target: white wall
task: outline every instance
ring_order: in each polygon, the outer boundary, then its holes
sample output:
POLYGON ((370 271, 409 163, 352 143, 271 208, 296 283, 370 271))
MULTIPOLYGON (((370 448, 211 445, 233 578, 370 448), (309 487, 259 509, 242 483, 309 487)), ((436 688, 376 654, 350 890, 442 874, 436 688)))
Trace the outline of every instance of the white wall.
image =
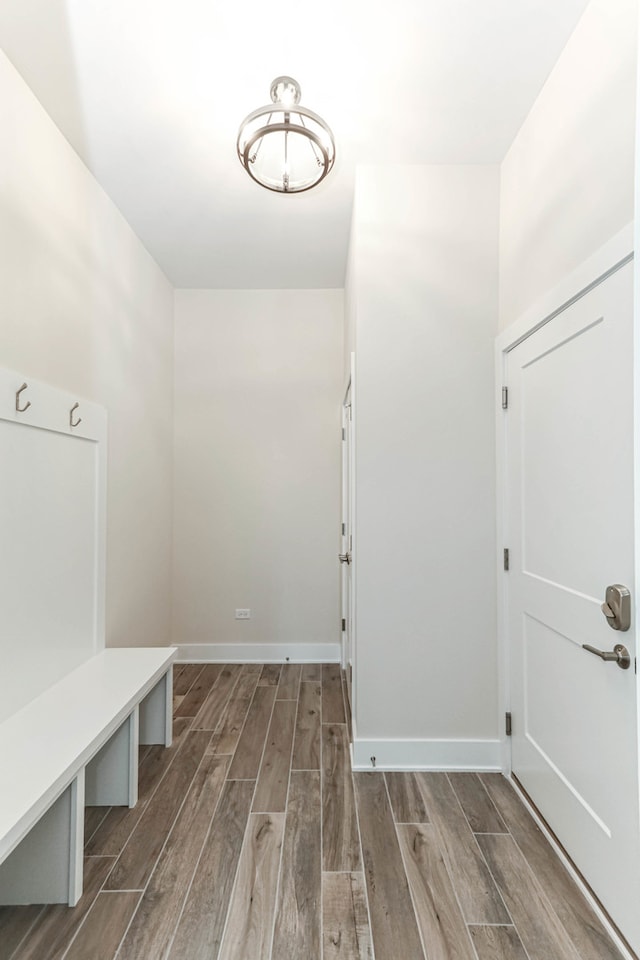
POLYGON ((344 304, 344 338, 343 359, 345 382, 348 382, 351 370, 351 354, 356 350, 356 322, 357 304, 355 286, 355 264, 356 248, 355 233, 356 225, 355 202, 354 198, 350 236, 345 277, 344 304))
POLYGON ((181 644, 252 644, 337 643, 339 639, 339 597, 340 449, 343 331, 343 291, 176 291, 175 297, 175 405, 174 642, 181 644), (235 621, 233 612, 239 607, 252 609, 251 621, 235 621))
MULTIPOLYGON (((350 282, 356 331, 356 463, 357 467, 356 588, 357 637, 356 718, 358 739, 491 739, 497 736, 497 672, 495 575, 495 512, 493 339, 497 329, 498 167, 366 167, 358 168, 350 282)), ((415 756, 416 762, 425 762, 427 752, 415 756)))
POLYGON ((50 120, 5 56, 0 52, 0 126, 2 133, 0 164, 0 364, 106 406, 109 417, 109 473, 106 634, 109 645, 167 644, 170 633, 170 600, 173 295, 169 283, 113 205, 50 120))
POLYGON ((592 0, 503 162, 501 176, 500 275, 500 326, 504 328, 633 219, 637 30, 637 0, 592 0))

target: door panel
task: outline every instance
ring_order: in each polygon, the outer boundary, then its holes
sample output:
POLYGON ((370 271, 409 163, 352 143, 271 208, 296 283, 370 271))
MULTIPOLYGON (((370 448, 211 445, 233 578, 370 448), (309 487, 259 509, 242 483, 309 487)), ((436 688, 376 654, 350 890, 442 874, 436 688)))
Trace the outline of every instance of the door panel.
POLYGON ((604 356, 614 348, 621 353, 620 336, 603 317, 581 324, 581 311, 588 310, 587 318, 594 310, 578 303, 564 321, 574 332, 572 338, 549 347, 551 329, 540 332, 541 344, 527 343, 527 352, 534 353, 521 369, 520 380, 523 447, 522 479, 523 563, 528 572, 598 598, 602 589, 601 574, 603 561, 615 563, 633 551, 624 523, 615 523, 615 506, 631 493, 633 448, 630 442, 632 427, 631 383, 622 388, 613 358, 604 356), (616 409, 616 425, 609 425, 608 412, 616 409), (628 404, 615 397, 623 388, 628 404), (591 549, 595 541, 606 557, 591 549), (604 505, 605 509, 593 511, 594 503, 604 505), (622 444, 614 450, 616 435, 622 444), (598 423, 603 433, 594 433, 598 423))
POLYGON ((633 271, 629 263, 510 352, 508 359, 509 408, 507 412, 508 513, 510 571, 507 575, 513 770, 594 890, 636 949, 640 948, 640 844, 635 673, 586 653, 583 643, 605 651, 622 642, 635 658, 635 628, 623 633, 612 630, 600 609, 608 583, 634 585, 633 392, 633 271))

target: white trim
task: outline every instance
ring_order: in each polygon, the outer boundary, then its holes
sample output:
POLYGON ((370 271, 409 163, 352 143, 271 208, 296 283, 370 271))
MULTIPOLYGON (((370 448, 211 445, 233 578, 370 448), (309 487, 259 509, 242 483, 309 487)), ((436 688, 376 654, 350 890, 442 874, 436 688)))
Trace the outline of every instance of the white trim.
POLYGON ((107 412, 105 408, 76 394, 68 393, 36 379, 27 374, 6 368, 0 368, 0 420, 14 423, 90 441, 95 444, 96 462, 95 519, 95 585, 94 589, 95 611, 92 653, 97 653, 105 649, 106 595, 106 535, 107 513, 107 445, 108 427, 107 412), (16 410, 16 392, 24 384, 28 384, 19 400, 24 407, 29 402, 29 407, 21 413, 16 410), (76 427, 70 427, 70 411, 77 402, 80 406, 73 415, 80 420, 76 427))
MULTIPOLYGON (((350 489, 349 468, 348 458, 350 450, 350 413, 351 403, 350 398, 351 381, 349 380, 342 407, 341 475, 341 524, 340 549, 342 554, 348 554, 350 550, 349 538, 351 525, 348 506, 350 489)), ((346 601, 347 592, 346 587, 350 573, 348 566, 341 562, 340 567, 340 592, 341 614, 343 625, 341 629, 341 669, 346 670, 348 666, 347 647, 347 626, 350 632, 350 614, 349 605, 346 601)))
POLYGON ((571 273, 528 308, 523 314, 508 326, 497 338, 497 347, 500 352, 507 352, 567 307, 576 297, 580 296, 596 283, 603 279, 634 252, 634 225, 633 220, 571 273))
POLYGON ((182 644, 177 645, 177 663, 282 663, 286 662, 297 663, 339 663, 341 658, 341 642, 319 643, 276 644, 272 643, 182 644))
POLYGON ((518 797, 540 829, 580 891, 602 923, 611 938, 620 951, 625 960, 638 960, 637 956, 629 950, 615 927, 590 888, 552 832, 546 822, 524 792, 513 778, 507 777, 508 781, 514 790, 518 797))
POLYGON ((354 771, 374 770, 371 757, 375 757, 375 770, 436 770, 501 771, 501 740, 475 740, 453 739, 449 740, 421 739, 386 739, 374 740, 354 738, 352 749, 352 764, 354 771))
POLYGON ((509 575, 504 570, 504 557, 503 550, 508 547, 507 502, 507 434, 506 411, 502 409, 502 388, 506 381, 506 370, 507 364, 505 352, 496 344, 495 360, 496 380, 495 400, 496 420, 496 516, 497 534, 496 547, 497 621, 498 662, 498 729, 502 735, 501 750, 501 770, 506 775, 511 774, 511 741, 504 733, 504 719, 506 712, 511 710, 511 694, 509 680, 510 654, 507 626, 507 592, 504 577, 509 575))
MULTIPOLYGON (((9 544, 2 561, 3 575, 13 587, 38 599, 35 615, 28 600, 24 599, 19 644, 11 634, 17 630, 6 630, 0 648, 12 660, 12 643, 22 651, 13 664, 11 684, 3 684, 4 696, 0 718, 3 722, 73 670, 105 649, 107 490, 107 447, 108 423, 106 410, 100 405, 36 379, 27 373, 0 367, 0 422, 4 444, 8 443, 14 468, 21 469, 31 461, 23 456, 23 442, 39 459, 38 474, 29 479, 23 496, 16 497, 16 517, 30 517, 30 495, 37 491, 34 500, 58 532, 51 542, 61 546, 67 534, 57 515, 56 500, 50 495, 49 470, 52 463, 62 470, 67 453, 72 463, 82 441, 85 469, 94 473, 81 492, 83 507, 73 525, 73 543, 77 543, 83 557, 82 615, 77 608, 77 586, 67 572, 62 590, 53 593, 46 566, 38 560, 34 576, 19 575, 13 566, 13 543, 9 544), (50 630, 42 630, 44 611, 49 611, 50 630), (25 675, 23 667, 27 661, 35 667, 25 675)), ((57 472, 56 497, 74 501, 78 477, 70 466, 64 468, 64 479, 69 485, 65 495, 61 488, 62 476, 57 472)), ((26 538, 38 537, 42 541, 42 530, 29 519, 25 530, 26 538)), ((75 546, 70 555, 70 571, 77 566, 75 546)), ((7 535, 20 537, 15 522, 7 535)))
POLYGON ((350 522, 352 540, 351 547, 352 553, 350 603, 351 610, 350 637, 351 666, 352 668, 350 692, 351 697, 352 729, 352 736, 355 737, 358 712, 357 673, 357 659, 358 655, 357 644, 357 579, 358 557, 357 516, 357 489, 356 485, 357 463, 356 455, 357 433, 357 398, 356 355, 354 351, 350 353, 350 369, 351 413, 349 464, 350 507, 351 511, 350 522))
MULTIPOLYGON (((507 467, 506 414, 501 405, 502 387, 506 385, 507 354, 519 344, 561 313, 570 305, 609 276, 632 258, 634 249, 634 223, 630 222, 560 283, 541 298, 496 338, 495 353, 496 386, 495 393, 496 428, 497 564, 497 627, 498 631, 499 729, 503 731, 504 713, 511 709, 509 681, 509 649, 506 621, 506 613, 508 600, 503 562, 503 548, 509 546, 509 533, 506 515, 507 493, 506 471, 507 467)), ((511 744, 509 738, 503 736, 501 741, 501 769, 508 777, 511 772, 511 744)))
POLYGON ((27 374, 5 368, 0 368, 0 419, 106 444, 107 434, 107 413, 103 407, 76 394, 68 393, 36 379, 27 374), (28 385, 20 397, 20 401, 23 406, 30 405, 24 412, 16 412, 16 392, 24 382, 28 385), (70 425, 70 410, 77 401, 80 405, 73 417, 80 418, 80 424, 72 429, 70 425))

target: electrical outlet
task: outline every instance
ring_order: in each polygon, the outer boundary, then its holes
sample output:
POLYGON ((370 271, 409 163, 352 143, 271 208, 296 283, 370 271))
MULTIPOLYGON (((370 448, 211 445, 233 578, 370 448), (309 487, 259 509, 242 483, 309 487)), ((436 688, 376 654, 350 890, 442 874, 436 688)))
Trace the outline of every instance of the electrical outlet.
POLYGON ((248 608, 241 608, 235 610, 235 620, 247 620, 251 618, 251 610, 248 608))

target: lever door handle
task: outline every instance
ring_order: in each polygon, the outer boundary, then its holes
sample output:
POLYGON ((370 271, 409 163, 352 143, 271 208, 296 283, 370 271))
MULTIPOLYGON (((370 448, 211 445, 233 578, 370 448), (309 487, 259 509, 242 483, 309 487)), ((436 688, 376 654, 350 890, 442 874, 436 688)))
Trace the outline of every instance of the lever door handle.
POLYGON ((616 644, 613 651, 602 651, 588 644, 582 644, 583 649, 597 656, 607 662, 616 662, 621 669, 629 669, 631 661, 629 653, 626 647, 621 644, 616 644))

